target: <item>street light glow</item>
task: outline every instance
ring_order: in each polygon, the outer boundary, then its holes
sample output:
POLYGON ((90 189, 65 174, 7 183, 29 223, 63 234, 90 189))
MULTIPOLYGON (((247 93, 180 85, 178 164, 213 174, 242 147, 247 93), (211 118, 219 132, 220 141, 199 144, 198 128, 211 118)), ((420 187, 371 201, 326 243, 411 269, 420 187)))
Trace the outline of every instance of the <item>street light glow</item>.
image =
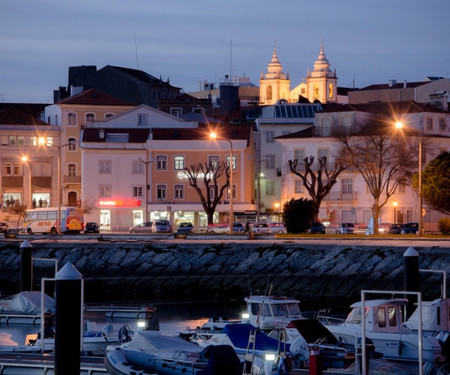
POLYGON ((399 129, 403 128, 403 123, 401 121, 397 121, 396 123, 395 121, 395 126, 398 130, 399 129))

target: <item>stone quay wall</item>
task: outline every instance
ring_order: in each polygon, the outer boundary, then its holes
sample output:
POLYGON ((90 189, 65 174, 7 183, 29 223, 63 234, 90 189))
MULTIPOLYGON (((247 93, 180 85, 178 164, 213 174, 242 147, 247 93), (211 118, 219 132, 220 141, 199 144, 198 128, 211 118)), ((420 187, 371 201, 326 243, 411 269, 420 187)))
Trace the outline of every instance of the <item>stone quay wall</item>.
MULTIPOLYGON (((369 246, 302 245, 285 243, 262 244, 254 243, 245 244, 230 242, 205 244, 201 243, 100 243, 54 243, 32 243, 32 258, 57 259, 59 269, 67 262, 71 262, 82 275, 85 282, 85 302, 144 302, 195 300, 204 300, 240 298, 250 294, 266 293, 271 285, 272 295, 287 295, 301 300, 302 304, 312 308, 345 307, 360 299, 360 290, 404 290, 404 256, 407 247, 377 247, 375 241, 369 246)), ((0 288, 3 296, 20 292, 20 242, 0 242, 0 288)), ((429 248, 417 246, 420 268, 450 271, 450 249, 437 247, 429 248)), ((420 273, 420 285, 424 300, 440 297, 442 276, 429 273, 420 273)), ((34 290, 40 290, 40 278, 52 278, 54 274, 54 263, 35 260, 33 270, 34 290)))

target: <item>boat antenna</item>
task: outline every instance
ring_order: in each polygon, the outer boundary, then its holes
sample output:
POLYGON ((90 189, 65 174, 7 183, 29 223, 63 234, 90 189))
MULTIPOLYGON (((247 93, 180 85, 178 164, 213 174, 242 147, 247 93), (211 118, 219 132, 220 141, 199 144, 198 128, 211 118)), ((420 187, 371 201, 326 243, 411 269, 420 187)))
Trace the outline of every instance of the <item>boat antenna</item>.
MULTIPOLYGON (((258 313, 257 317, 256 322, 257 327, 259 327, 259 323, 260 317, 261 316, 264 304, 264 299, 261 303, 258 313)), ((273 284, 270 284, 269 293, 268 292, 267 296, 270 296, 272 291, 273 284)))

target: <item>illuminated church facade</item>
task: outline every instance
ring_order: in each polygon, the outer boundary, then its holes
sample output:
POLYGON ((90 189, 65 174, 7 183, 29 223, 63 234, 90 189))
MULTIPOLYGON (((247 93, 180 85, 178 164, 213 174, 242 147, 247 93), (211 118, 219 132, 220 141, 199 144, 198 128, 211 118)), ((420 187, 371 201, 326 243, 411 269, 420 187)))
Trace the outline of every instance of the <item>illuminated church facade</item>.
POLYGON ((288 74, 283 72, 283 67, 278 58, 276 48, 274 48, 272 58, 267 68, 267 73, 262 73, 260 79, 260 105, 271 105, 283 100, 293 103, 298 102, 301 97, 308 99, 310 102, 319 101, 323 104, 338 102, 337 97, 337 80, 336 71, 331 71, 331 65, 325 56, 323 43, 318 57, 314 64, 314 71, 308 70, 306 80, 291 90, 291 82, 288 74))

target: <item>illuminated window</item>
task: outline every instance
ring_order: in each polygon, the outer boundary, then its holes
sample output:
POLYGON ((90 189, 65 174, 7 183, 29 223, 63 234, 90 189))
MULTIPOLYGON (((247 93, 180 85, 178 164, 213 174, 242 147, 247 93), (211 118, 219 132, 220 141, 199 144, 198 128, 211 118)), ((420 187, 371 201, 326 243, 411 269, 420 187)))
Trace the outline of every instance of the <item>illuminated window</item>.
MULTIPOLYGON (((236 157, 237 156, 233 155, 232 168, 234 170, 236 170, 236 157)), ((227 166, 231 165, 230 164, 230 158, 229 154, 226 158, 227 166)))
POLYGON ((6 175, 12 175, 12 164, 10 163, 5 163, 3 167, 3 174, 6 175))
POLYGON ((209 156, 209 164, 211 169, 216 169, 218 167, 219 163, 219 156, 209 156))
POLYGON ((71 113, 73 112, 69 113, 68 114, 68 126, 76 126, 77 124, 77 117, 76 113, 71 113))
POLYGON ((318 84, 314 84, 313 89, 313 95, 316 100, 319 96, 319 86, 318 84))
POLYGON ((174 169, 177 170, 183 170, 184 168, 184 156, 175 156, 174 159, 174 169))
POLYGON ((184 199, 184 185, 175 185, 174 190, 174 199, 184 199))
POLYGON ((133 186, 133 197, 142 197, 143 195, 143 186, 139 185, 135 186, 133 186))
POLYGON ((333 98, 333 85, 331 82, 329 85, 329 98, 333 98))
POLYGON ((159 170, 167 170, 167 157, 161 155, 156 157, 156 169, 159 170))
POLYGON ((99 188, 99 196, 102 197, 110 197, 111 195, 111 185, 100 185, 99 188))
POLYGON ((385 310, 383 307, 379 307, 377 310, 378 326, 381 327, 386 327, 386 319, 385 310))
POLYGON ((100 160, 99 163, 99 173, 102 174, 111 174, 112 166, 112 161, 110 160, 100 160))
MULTIPOLYGON (((236 198, 236 185, 233 184, 233 200, 237 199, 236 198)), ((227 191, 226 196, 229 201, 230 198, 230 192, 228 188, 227 191)))
POLYGON ((157 199, 160 200, 166 200, 166 185, 157 185, 157 199))

